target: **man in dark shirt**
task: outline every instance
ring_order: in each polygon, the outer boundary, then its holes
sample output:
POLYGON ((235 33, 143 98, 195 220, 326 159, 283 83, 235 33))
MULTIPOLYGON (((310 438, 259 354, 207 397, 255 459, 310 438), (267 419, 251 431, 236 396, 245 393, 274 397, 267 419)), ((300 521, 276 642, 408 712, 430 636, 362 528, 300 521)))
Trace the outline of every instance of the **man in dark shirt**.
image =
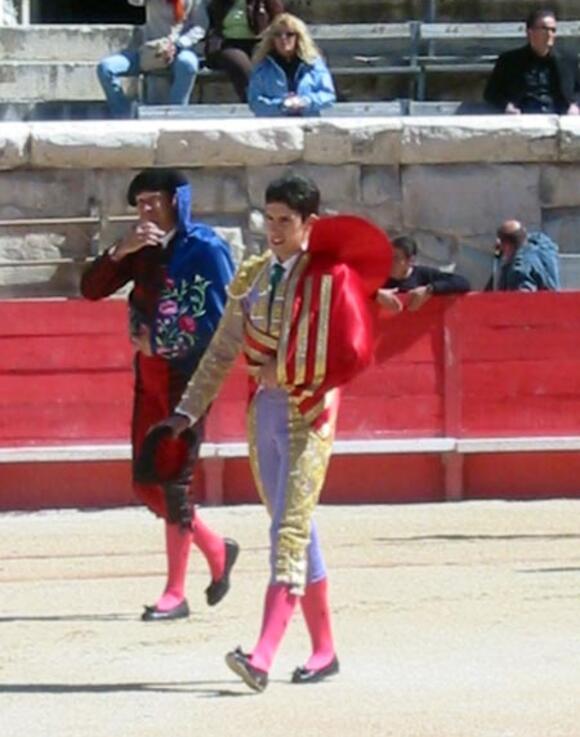
POLYGON ((573 56, 565 55, 554 48, 557 29, 557 24, 554 11, 546 9, 532 11, 525 22, 528 42, 524 47, 509 51, 499 56, 484 92, 485 100, 499 110, 509 114, 534 113, 559 114, 578 114, 580 110, 576 102, 576 95, 580 90, 577 59, 573 56))
POLYGON ((462 293, 470 290, 470 285, 466 278, 457 274, 444 272, 430 266, 415 265, 415 260, 417 253, 417 243, 412 237, 402 236, 393 240, 393 262, 389 279, 377 295, 377 302, 382 306, 392 312, 401 312, 405 307, 397 295, 401 293, 407 293, 406 308, 412 311, 418 310, 433 294, 441 294, 462 293))

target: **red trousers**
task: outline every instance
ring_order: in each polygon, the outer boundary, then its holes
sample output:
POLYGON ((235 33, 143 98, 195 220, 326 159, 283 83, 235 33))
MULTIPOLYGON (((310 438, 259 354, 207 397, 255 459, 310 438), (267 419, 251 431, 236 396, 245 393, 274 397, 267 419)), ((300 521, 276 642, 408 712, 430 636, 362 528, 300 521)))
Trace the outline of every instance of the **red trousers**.
MULTIPOLYGON (((135 358, 135 383, 132 425, 132 447, 133 463, 138 456, 144 439, 149 429, 172 413, 181 398, 191 376, 191 372, 182 372, 172 367, 168 361, 155 356, 149 357, 137 351, 135 358)), ((187 468, 180 481, 164 485, 142 485, 133 480, 133 487, 136 495, 152 512, 169 522, 189 525, 193 516, 193 499, 191 493, 191 484, 194 466, 199 454, 199 448, 203 439, 204 417, 194 427, 195 441, 189 457, 187 468)))

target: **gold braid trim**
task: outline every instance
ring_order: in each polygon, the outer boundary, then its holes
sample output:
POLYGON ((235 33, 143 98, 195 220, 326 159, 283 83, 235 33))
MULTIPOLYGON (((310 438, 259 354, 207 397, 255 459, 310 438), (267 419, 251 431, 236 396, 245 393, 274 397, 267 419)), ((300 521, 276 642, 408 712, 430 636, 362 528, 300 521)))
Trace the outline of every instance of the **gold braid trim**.
POLYGON ((277 358, 277 376, 278 384, 283 387, 287 387, 288 381, 286 366, 290 334, 292 327, 292 314, 297 290, 300 279, 310 260, 309 255, 305 252, 296 262, 287 281, 284 302, 284 306, 277 358))
POLYGON ((329 336, 330 314, 332 291, 333 281, 331 275, 323 275, 321 282, 321 288, 318 321, 318 329, 316 345, 315 372, 312 389, 315 390, 323 383, 326 373, 327 367, 327 357, 329 336))
POLYGON ((272 350, 276 350, 278 343, 278 339, 270 335, 257 329, 249 319, 246 319, 245 324, 245 331, 248 336, 256 342, 257 342, 272 350))
POLYGON ((269 266, 271 255, 271 251, 268 250, 259 256, 252 256, 242 262, 233 280, 227 288, 227 293, 230 298, 240 300, 247 296, 250 292, 254 284, 260 276, 263 270, 269 266))

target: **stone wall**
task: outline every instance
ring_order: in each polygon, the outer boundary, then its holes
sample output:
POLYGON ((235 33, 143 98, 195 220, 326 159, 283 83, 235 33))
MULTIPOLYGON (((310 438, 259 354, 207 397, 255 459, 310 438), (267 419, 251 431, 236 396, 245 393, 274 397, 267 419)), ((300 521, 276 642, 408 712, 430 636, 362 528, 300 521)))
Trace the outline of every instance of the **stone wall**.
MULTIPOLYGON (((580 254, 580 119, 548 117, 493 117, 290 120, 160 121, 126 121, 95 124, 77 123, 4 124, 0 131, 0 219, 81 217, 98 209, 107 216, 130 213, 123 196, 134 171, 147 166, 175 166, 187 170, 195 186, 195 210, 199 217, 241 234, 249 252, 261 249, 261 205, 266 182, 289 168, 310 174, 320 185, 326 210, 355 212, 371 218, 393 235, 407 232, 418 236, 423 262, 457 267, 481 287, 489 273, 496 226, 505 217, 518 217, 531 228, 543 228, 558 241, 563 251, 580 254)), ((78 224, 0 228, 0 260, 84 258, 95 248, 94 228, 78 224)), ((0 269, 3 296, 75 293, 79 266, 56 265, 0 269)), ((127 225, 105 223, 101 242, 104 246, 127 225)))

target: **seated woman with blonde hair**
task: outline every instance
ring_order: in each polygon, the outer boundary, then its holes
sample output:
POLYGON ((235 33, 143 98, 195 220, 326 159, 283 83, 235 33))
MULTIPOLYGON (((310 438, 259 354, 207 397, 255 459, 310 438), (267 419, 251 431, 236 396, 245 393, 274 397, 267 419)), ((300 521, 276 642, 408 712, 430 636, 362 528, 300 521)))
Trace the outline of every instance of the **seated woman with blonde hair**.
POLYGON ((318 116, 322 109, 332 106, 336 100, 334 84, 330 73, 304 22, 290 13, 279 14, 264 33, 263 39, 254 53, 254 65, 248 88, 248 104, 255 114, 262 117, 275 116, 318 116))

